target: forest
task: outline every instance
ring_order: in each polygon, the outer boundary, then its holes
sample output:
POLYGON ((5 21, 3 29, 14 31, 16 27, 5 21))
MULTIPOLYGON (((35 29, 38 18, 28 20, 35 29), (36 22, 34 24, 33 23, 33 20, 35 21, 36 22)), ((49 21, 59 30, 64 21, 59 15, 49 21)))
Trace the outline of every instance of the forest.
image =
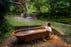
MULTIPOLYGON (((70 33, 71 29, 71 0, 0 0, 0 47, 5 47, 7 46, 3 46, 3 45, 7 45, 8 44, 8 46, 7 47, 43 47, 42 44, 45 44, 44 47, 57 47, 55 46, 62 47, 71 47, 71 31, 70 33), (32 43, 28 42, 30 43, 20 44, 18 45, 16 41, 15 43, 15 44, 12 44, 13 41, 15 41, 16 36, 14 37, 12 33, 17 30, 19 30, 23 29, 28 31, 29 30, 33 30, 31 29, 36 30, 34 29, 38 27, 39 28, 42 26, 46 25, 46 23, 51 23, 51 27, 57 31, 54 31, 53 29, 54 35, 52 33, 52 37, 53 36, 51 40, 47 40, 46 42, 48 43, 42 42, 41 42, 42 40, 40 39, 33 41, 30 42, 32 43), (57 37, 59 41, 59 43, 57 43, 57 39, 56 41, 55 38, 57 37), (52 41, 53 43, 52 42, 49 46, 50 41, 52 41), (62 45, 64 46, 58 44, 60 43, 64 44, 62 45), (9 41, 10 42, 6 43, 5 42, 9 41), (55 42, 53 42, 53 41, 55 40, 55 42), (42 46, 37 46, 40 45, 42 46), (10 41, 11 39, 11 43, 10 41), (47 44, 49 45, 46 45, 47 44)), ((34 38, 33 36, 32 38, 34 38)), ((30 41, 30 38, 29 39, 30 41)))

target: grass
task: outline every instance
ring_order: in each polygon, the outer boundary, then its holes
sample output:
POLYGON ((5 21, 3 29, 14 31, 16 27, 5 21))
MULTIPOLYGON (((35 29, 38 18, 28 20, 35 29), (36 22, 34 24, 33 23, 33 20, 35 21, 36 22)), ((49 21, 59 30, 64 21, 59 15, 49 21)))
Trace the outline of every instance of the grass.
POLYGON ((51 22, 53 27, 54 27, 60 30, 66 34, 64 35, 71 35, 71 25, 59 23, 55 22, 51 22))
POLYGON ((52 21, 58 22, 66 24, 70 24, 71 26, 71 18, 57 18, 53 19, 49 19, 52 21))
POLYGON ((12 28, 11 30, 5 33, 3 37, 3 38, 7 38, 11 36, 12 36, 12 32, 14 31, 12 28))
POLYGON ((23 26, 36 25, 40 25, 46 23, 44 21, 40 20, 31 20, 25 21, 21 20, 23 21, 18 21, 14 19, 7 16, 4 18, 8 20, 7 21, 11 24, 9 25, 16 26, 23 26))
POLYGON ((44 20, 48 20, 54 22, 60 23, 69 24, 71 25, 71 18, 49 18, 49 20, 46 16, 46 18, 42 18, 42 17, 39 19, 44 20))

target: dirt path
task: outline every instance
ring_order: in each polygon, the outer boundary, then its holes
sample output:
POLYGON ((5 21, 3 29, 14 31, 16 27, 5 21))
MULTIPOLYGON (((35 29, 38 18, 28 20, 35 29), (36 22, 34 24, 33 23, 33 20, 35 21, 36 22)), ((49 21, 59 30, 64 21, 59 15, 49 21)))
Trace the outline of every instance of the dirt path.
POLYGON ((51 37, 52 38, 44 42, 42 39, 29 42, 30 43, 20 43, 22 44, 18 43, 15 42, 16 38, 14 37, 13 36, 4 41, 3 45, 1 46, 4 47, 71 47, 71 45, 66 43, 67 42, 62 41, 60 37, 56 35, 52 35, 51 37))

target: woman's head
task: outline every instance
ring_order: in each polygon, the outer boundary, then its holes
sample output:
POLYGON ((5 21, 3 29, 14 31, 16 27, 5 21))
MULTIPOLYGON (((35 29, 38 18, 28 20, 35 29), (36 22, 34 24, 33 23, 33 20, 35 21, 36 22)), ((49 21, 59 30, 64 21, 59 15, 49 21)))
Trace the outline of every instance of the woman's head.
POLYGON ((51 23, 46 24, 49 26, 51 26, 51 23))

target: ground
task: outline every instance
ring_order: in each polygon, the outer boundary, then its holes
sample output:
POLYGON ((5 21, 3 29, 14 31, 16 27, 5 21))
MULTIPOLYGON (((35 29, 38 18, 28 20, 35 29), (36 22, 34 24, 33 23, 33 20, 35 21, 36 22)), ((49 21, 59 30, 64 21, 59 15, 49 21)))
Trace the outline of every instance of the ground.
POLYGON ((26 43, 21 43, 15 42, 16 38, 13 36, 12 36, 8 38, 3 42, 2 47, 71 47, 71 45, 69 44, 68 44, 62 40, 60 36, 53 34, 52 36, 51 34, 51 39, 49 39, 45 41, 42 39, 40 39, 26 43))

